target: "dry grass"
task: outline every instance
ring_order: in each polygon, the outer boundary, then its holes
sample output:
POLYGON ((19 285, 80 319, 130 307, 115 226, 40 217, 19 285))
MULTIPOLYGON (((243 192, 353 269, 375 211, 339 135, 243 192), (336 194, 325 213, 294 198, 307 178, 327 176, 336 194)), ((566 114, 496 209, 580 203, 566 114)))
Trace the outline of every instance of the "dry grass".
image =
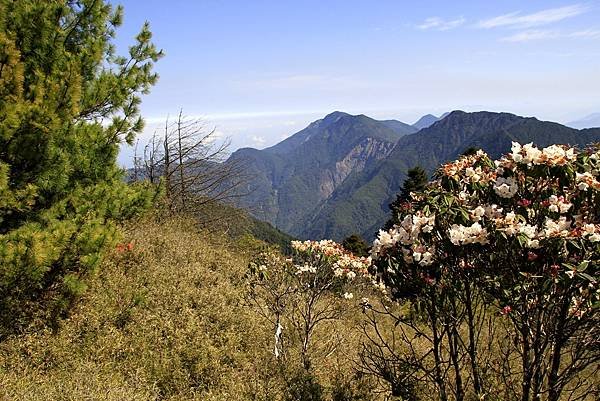
POLYGON ((262 329, 250 311, 242 305, 247 258, 243 253, 233 249, 224 237, 195 232, 194 228, 181 219, 159 224, 148 221, 126 230, 125 240, 134 243, 133 251, 116 252, 104 264, 99 275, 91 281, 90 287, 69 318, 63 322, 56 334, 42 328, 0 344, 0 400, 80 400, 219 399, 236 398, 247 390, 243 376, 249 372, 256 356, 260 355, 264 337, 262 329))
MULTIPOLYGON (((133 250, 113 251, 96 276, 89 281, 89 288, 75 306, 69 318, 63 320, 56 331, 41 325, 33 325, 27 333, 0 343, 0 400, 120 400, 220 400, 287 401, 300 363, 297 343, 289 330, 286 340, 288 360, 278 365, 272 353, 274 328, 245 302, 247 265, 256 250, 256 242, 248 239, 234 243, 225 235, 199 230, 184 218, 159 222, 149 219, 124 228, 124 243, 133 243, 133 250)), ((313 374, 322 387, 325 399, 338 401, 383 399, 386 394, 373 392, 373 379, 355 377, 359 352, 365 339, 359 327, 364 318, 357 303, 349 303, 344 319, 330 322, 318 329, 314 339, 313 374)), ((503 384, 494 379, 494 372, 487 372, 487 381, 501 399, 503 384)), ((422 399, 436 399, 436 389, 425 384, 419 388, 422 399)), ((488 351, 492 367, 502 362, 495 342, 488 351)), ((394 321, 379 320, 384 333, 399 332, 394 321)), ((428 344, 422 338, 411 341, 411 346, 425 354, 428 344)), ((407 344, 399 343, 397 351, 405 353, 407 344)), ((389 390, 386 382, 377 390, 389 390)))
MULTIPOLYGON (((133 250, 114 250, 98 272, 89 282, 89 288, 57 330, 33 325, 27 333, 0 343, 0 400, 286 400, 290 372, 298 356, 293 354, 294 344, 290 343, 290 358, 287 366, 278 365, 272 354, 272 327, 244 302, 246 269, 256 244, 246 238, 243 243, 232 243, 229 237, 198 229, 183 218, 160 222, 148 219, 124 229, 124 244, 133 243, 133 250)), ((315 356, 315 374, 330 398, 335 385, 351 388, 360 335, 355 326, 361 314, 349 314, 349 319, 328 326, 318 335, 330 344, 333 339, 340 339, 333 352, 315 356)))

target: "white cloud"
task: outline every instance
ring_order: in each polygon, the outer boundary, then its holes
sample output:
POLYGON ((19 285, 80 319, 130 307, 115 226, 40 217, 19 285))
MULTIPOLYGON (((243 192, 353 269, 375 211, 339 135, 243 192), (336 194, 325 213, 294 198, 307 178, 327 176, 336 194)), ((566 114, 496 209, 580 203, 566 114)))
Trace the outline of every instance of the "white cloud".
POLYGON ((559 34, 555 31, 543 30, 529 30, 521 32, 499 39, 504 42, 511 42, 515 43, 520 42, 526 42, 540 40, 557 38, 559 34))
MULTIPOLYGON (((224 121, 235 120, 258 119, 268 117, 278 117, 293 116, 322 113, 327 111, 319 110, 294 110, 270 111, 251 111, 229 112, 218 113, 194 114, 186 117, 193 119, 197 119, 205 121, 224 121)), ((144 118, 145 122, 151 124, 162 123, 166 120, 167 116, 153 116, 144 118)))
POLYGON ((476 26, 487 29, 499 27, 522 28, 528 28, 545 25, 583 14, 588 10, 588 7, 580 4, 576 4, 567 6, 543 10, 535 13, 527 14, 523 14, 519 11, 495 17, 480 21, 476 26))
POLYGON ((593 30, 588 30, 571 32, 564 32, 549 30, 527 30, 515 34, 499 39, 504 42, 511 42, 515 43, 535 41, 552 39, 567 38, 594 39, 600 39, 600 30, 593 30))
POLYGON ((466 20, 463 16, 453 20, 446 20, 442 18, 438 17, 431 17, 426 19, 423 23, 416 27, 422 30, 435 29, 435 30, 444 31, 456 28, 464 24, 466 20))
POLYGON ((266 143, 266 139, 262 136, 253 135, 252 137, 251 135, 251 140, 253 145, 258 147, 263 145, 266 143))
POLYGON ((595 30, 589 29, 587 30, 574 32, 569 35, 569 37, 579 38, 598 39, 600 38, 600 30, 595 30))

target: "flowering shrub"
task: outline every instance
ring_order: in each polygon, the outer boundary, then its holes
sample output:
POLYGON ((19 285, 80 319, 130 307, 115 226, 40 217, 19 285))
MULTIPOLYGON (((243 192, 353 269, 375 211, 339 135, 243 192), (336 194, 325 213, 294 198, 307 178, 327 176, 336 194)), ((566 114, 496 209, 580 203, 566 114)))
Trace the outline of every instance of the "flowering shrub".
POLYGON ((134 246, 133 242, 130 242, 126 243, 121 243, 117 244, 116 249, 116 250, 118 253, 122 253, 127 251, 131 252, 133 250, 134 246))
POLYGON ((283 346, 285 330, 291 331, 286 342, 291 343, 295 338, 299 340, 300 356, 303 368, 308 371, 311 366, 311 345, 315 329, 325 322, 340 319, 344 311, 344 305, 354 297, 353 288, 357 288, 357 280, 367 275, 371 261, 370 257, 358 257, 347 251, 341 245, 329 240, 320 241, 292 241, 292 256, 287 258, 276 252, 263 252, 249 265, 248 278, 250 286, 250 300, 261 308, 265 317, 274 325, 275 337, 274 355, 279 359, 285 358, 287 353, 283 346))
MULTIPOLYGON (((581 151, 558 144, 540 150, 531 144, 513 143, 512 152, 493 162, 482 150, 442 166, 424 192, 412 195, 412 203, 400 211, 399 224, 386 231, 380 231, 372 249, 374 271, 396 299, 409 299, 426 304, 431 313, 453 314, 454 321, 461 322, 463 307, 467 309, 479 290, 485 294, 485 299, 497 308, 498 313, 510 318, 521 359, 522 393, 526 395, 547 392, 549 400, 557 400, 562 392, 569 390, 572 377, 599 357, 600 335, 598 308, 600 304, 599 270, 600 256, 600 150, 594 147, 581 151), (459 305, 448 310, 447 304, 459 305)), ((473 351, 478 344, 469 344, 473 351)))
POLYGON ((311 289, 325 290, 348 299, 352 297, 351 293, 345 291, 346 286, 352 282, 357 276, 368 276, 368 269, 371 263, 371 257, 358 257, 347 251, 340 245, 330 240, 322 240, 320 241, 291 241, 293 253, 291 257, 285 258, 280 254, 272 252, 261 253, 255 260, 250 263, 249 270, 250 275, 261 281, 283 275, 288 277, 293 283, 294 291, 307 291, 311 289))

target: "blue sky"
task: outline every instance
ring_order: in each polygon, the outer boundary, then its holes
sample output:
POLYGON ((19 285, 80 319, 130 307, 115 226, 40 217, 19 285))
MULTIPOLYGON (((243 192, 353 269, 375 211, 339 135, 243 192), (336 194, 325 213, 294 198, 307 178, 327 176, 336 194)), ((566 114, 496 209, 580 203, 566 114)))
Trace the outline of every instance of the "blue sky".
MULTIPOLYGON (((181 107, 187 115, 201 117, 221 135, 230 137, 234 148, 245 146, 264 147, 277 142, 331 111, 338 110, 380 118, 393 118, 410 123, 427 113, 439 114, 453 109, 505 111, 561 122, 571 121, 600 110, 600 1, 575 2, 555 1, 414 1, 334 0, 328 1, 194 0, 114 0, 125 7, 124 25, 117 33, 117 46, 123 53, 145 20, 150 22, 156 44, 167 54, 155 65, 160 78, 152 93, 143 98, 142 111, 149 125, 142 137, 147 137, 166 116, 176 114, 181 107)), ((125 150, 120 161, 126 164, 130 153, 125 150)))

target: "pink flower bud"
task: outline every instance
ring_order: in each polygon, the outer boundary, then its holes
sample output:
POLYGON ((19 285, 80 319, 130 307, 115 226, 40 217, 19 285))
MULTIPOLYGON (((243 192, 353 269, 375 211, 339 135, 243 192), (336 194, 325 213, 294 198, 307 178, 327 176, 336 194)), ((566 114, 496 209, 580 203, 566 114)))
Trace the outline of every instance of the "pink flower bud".
POLYGON ((532 201, 531 201, 527 199, 522 199, 518 201, 518 205, 525 207, 527 207, 531 205, 532 201))

